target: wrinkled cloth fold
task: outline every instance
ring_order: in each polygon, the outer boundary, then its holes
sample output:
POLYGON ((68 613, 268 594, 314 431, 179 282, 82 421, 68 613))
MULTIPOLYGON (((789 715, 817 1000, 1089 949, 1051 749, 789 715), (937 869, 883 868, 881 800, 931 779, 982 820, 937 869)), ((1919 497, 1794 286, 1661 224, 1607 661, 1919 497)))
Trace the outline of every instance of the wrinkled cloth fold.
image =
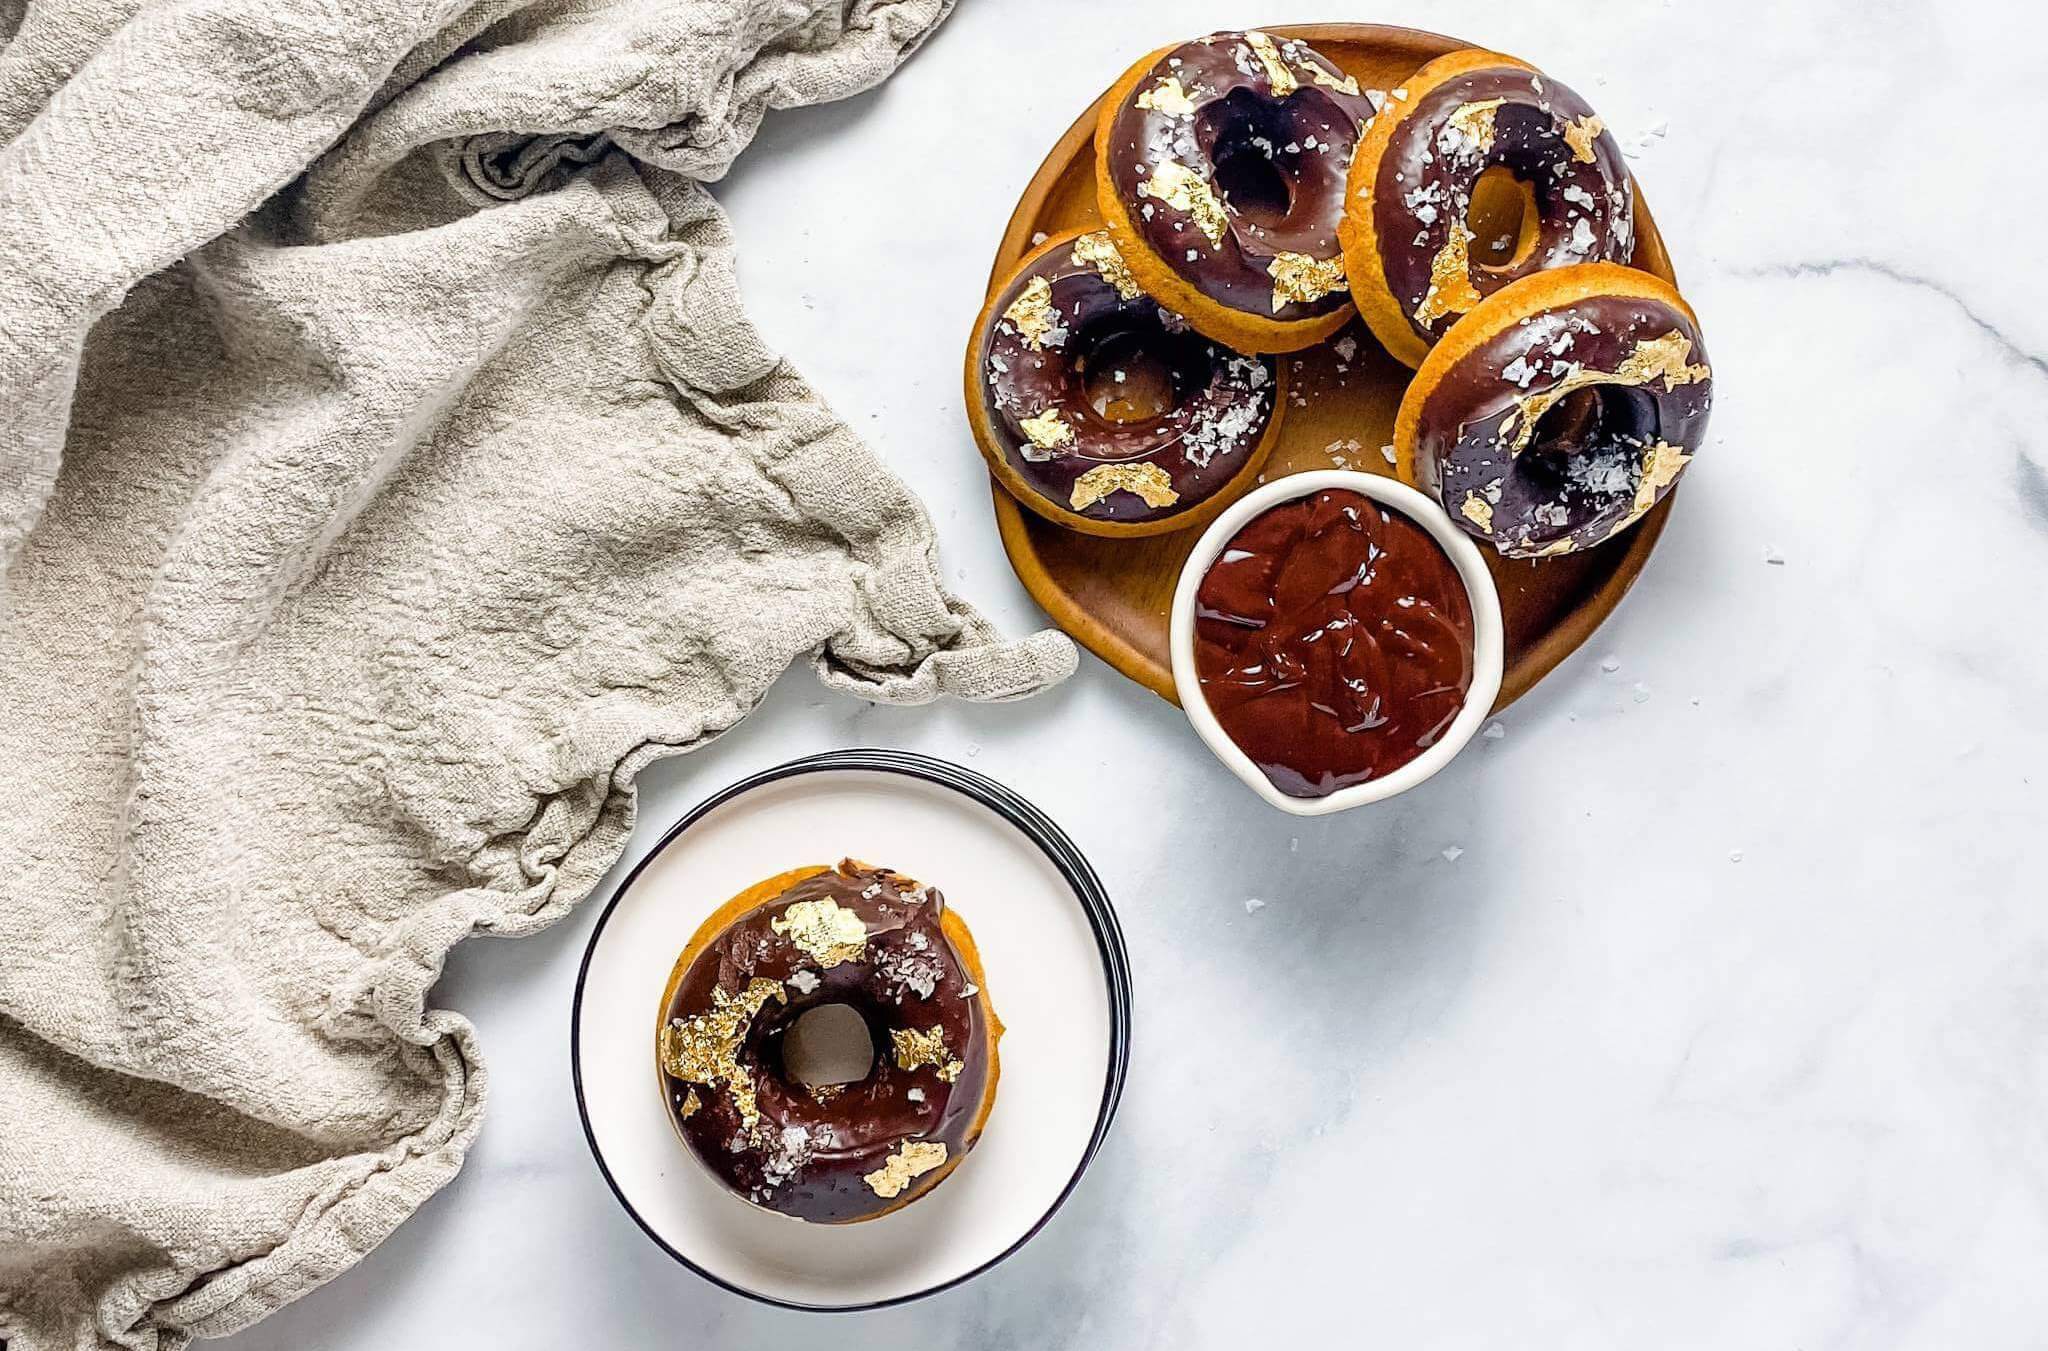
POLYGON ((454 1174, 481 1121, 487 1077, 469 1024, 428 1001, 448 949, 469 934, 530 934, 589 892, 625 847, 639 769, 729 729, 798 658, 832 686, 875 701, 1021 698, 1072 671, 1072 645, 1051 633, 1009 643, 940 583, 933 528, 914 497, 761 339, 739 308, 731 231, 708 191, 771 109, 848 96, 881 80, 943 19, 951 0, 0 0, 0 852, 0 1337, 11 1351, 172 1347, 241 1328, 349 1267, 454 1174))

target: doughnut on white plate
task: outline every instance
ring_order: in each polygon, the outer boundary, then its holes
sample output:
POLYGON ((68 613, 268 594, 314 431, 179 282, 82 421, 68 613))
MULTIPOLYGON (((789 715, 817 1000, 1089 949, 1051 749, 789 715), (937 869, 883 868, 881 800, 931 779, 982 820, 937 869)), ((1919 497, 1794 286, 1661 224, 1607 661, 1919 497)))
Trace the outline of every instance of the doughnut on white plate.
POLYGON ((1113 1118, 1128 1059, 1130 996, 1127 958, 1113 911, 1093 871, 1058 827, 1009 789, 959 766, 903 752, 850 749, 791 762, 736 783, 691 811, 625 879, 597 923, 581 966, 572 1007, 571 1065, 584 1130, 603 1176, 638 1225, 676 1260, 722 1287, 773 1304, 815 1310, 868 1309, 926 1296, 988 1269, 1034 1235, 1078 1184, 1113 1118), (850 1224, 811 1224, 753 1206, 726 1190, 686 1149, 672 1126, 651 1052, 666 980, 683 948, 705 916, 745 889, 788 868, 835 863, 844 856, 892 869, 940 890, 972 931, 1003 1033, 998 1091, 981 1140, 947 1178, 916 1202, 876 1219, 850 1224))

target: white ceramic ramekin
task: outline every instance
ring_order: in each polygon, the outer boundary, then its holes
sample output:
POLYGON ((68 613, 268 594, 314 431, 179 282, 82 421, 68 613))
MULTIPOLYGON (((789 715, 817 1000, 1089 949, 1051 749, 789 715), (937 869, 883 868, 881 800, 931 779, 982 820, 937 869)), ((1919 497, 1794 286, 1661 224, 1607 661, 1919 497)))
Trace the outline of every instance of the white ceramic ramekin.
POLYGON ((1278 809, 1299 816, 1324 815, 1383 800, 1421 784, 1447 765, 1480 730, 1497 696, 1503 676, 1504 642, 1502 614, 1498 594, 1478 547, 1438 505, 1414 489, 1384 475, 1329 469, 1292 475, 1263 485, 1227 508, 1205 531, 1180 573, 1171 613, 1170 646, 1176 690, 1188 719, 1212 752, 1258 795, 1278 809), (1196 593, 1207 570, 1229 541, 1249 520, 1276 505, 1327 489, 1352 490, 1406 516, 1425 528, 1450 557, 1471 601, 1475 630, 1474 671, 1465 706, 1436 744, 1391 774, 1317 798, 1294 797, 1279 790, 1222 729, 1203 695, 1194 660, 1196 593))

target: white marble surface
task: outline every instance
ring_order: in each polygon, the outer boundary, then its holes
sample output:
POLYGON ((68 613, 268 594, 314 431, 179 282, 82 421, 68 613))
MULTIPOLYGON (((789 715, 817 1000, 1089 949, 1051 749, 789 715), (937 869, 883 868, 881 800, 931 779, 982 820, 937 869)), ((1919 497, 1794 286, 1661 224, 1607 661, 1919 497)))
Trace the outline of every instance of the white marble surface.
POLYGON ((1600 1348, 2039 1348, 2048 1332, 2048 636, 2048 290, 2033 252, 2048 193, 2031 164, 2043 117, 2038 7, 1949 0, 1314 4, 972 0, 893 84, 846 106, 777 118, 724 192, 747 248, 746 286, 765 329, 928 498, 961 589, 1015 630, 1039 620, 1004 563, 958 401, 958 355, 1001 224, 1053 133, 1140 50, 1215 27, 1349 16, 1439 28, 1520 53, 1581 89, 1629 142, 1666 125, 1636 162, 1707 332, 1720 379, 1713 433, 1652 567, 1609 625, 1447 773, 1387 809, 1311 822, 1267 812, 1196 744, 1173 709, 1091 661, 1068 687, 1031 705, 892 711, 829 698, 799 673, 728 740, 648 775, 639 847, 692 801, 745 772, 821 747, 882 743, 964 760, 1043 802, 1092 855, 1121 906, 1137 977, 1137 1053, 1116 1134, 1072 1203, 1034 1244, 991 1274, 920 1306, 831 1320, 762 1309, 695 1280, 646 1241, 607 1194, 584 1148, 569 1091, 566 1012, 577 958, 603 896, 540 938, 461 949, 439 993, 477 1021, 491 1061, 491 1118, 461 1178, 358 1269, 230 1345, 237 1351, 436 1347, 1220 1348, 1247 1345, 1600 1348))

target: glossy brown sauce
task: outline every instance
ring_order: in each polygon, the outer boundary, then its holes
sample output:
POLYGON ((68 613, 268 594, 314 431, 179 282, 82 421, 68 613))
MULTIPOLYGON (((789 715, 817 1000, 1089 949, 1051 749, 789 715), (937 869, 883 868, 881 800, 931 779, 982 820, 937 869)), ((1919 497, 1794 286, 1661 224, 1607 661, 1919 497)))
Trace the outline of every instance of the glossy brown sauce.
POLYGON ((1285 794, 1318 797, 1386 775, 1415 759, 1436 742, 1461 710, 1473 677, 1475 628, 1471 602, 1452 560, 1421 525, 1354 491, 1327 490, 1269 509, 1243 526, 1211 565, 1197 593, 1196 667, 1205 698, 1226 733, 1285 794))

